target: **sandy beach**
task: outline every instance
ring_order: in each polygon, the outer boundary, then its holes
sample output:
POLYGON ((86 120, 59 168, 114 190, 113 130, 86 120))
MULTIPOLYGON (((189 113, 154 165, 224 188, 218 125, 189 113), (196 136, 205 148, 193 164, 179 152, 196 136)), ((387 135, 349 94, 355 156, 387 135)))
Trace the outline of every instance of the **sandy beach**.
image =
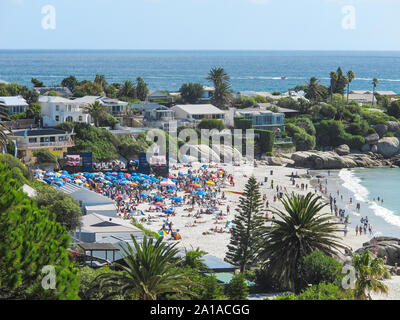
MULTIPOLYGON (((175 207, 176 216, 170 216, 169 221, 173 223, 173 228, 178 229, 182 237, 178 242, 178 247, 183 247, 187 249, 194 249, 199 248, 207 253, 218 257, 224 259, 230 239, 230 233, 226 232, 222 233, 212 232, 211 229, 224 227, 226 222, 234 220, 235 208, 239 203, 240 194, 225 193, 226 200, 221 200, 221 204, 219 207, 226 216, 216 224, 216 216, 212 214, 203 214, 200 219, 196 219, 192 216, 188 217, 189 212, 185 209, 191 208, 191 205, 184 205, 180 207, 175 207), (227 206, 230 205, 230 214, 227 213, 227 206), (210 234, 203 235, 204 232, 210 232, 210 234)), ((296 169, 287 167, 258 165, 258 167, 254 167, 249 164, 245 164, 238 167, 228 164, 218 164, 213 168, 209 168, 210 171, 217 170, 222 167, 228 174, 233 172, 235 180, 235 186, 229 185, 221 186, 221 190, 237 191, 242 192, 248 179, 253 173, 259 183, 263 183, 260 187, 261 196, 265 194, 269 204, 269 209, 283 209, 283 206, 278 199, 274 202, 274 195, 276 195, 276 185, 283 190, 280 192, 287 193, 305 194, 316 191, 311 185, 309 178, 295 178, 296 185, 292 185, 290 178, 291 173, 299 176, 308 174, 306 169, 296 169), (308 185, 307 189, 296 188, 297 185, 301 186, 301 184, 308 185), (271 189, 271 180, 274 180, 274 189, 271 189), (265 176, 269 180, 264 183, 265 176), (271 176, 271 169, 273 172, 271 176)), ((338 235, 342 238, 342 242, 353 249, 353 251, 361 247, 363 243, 371 239, 369 235, 356 236, 350 224, 349 232, 345 238, 342 232, 338 235)), ((160 217, 149 222, 145 222, 144 226, 153 231, 158 232, 162 227, 167 218, 160 217)), ((180 172, 187 172, 188 168, 178 165, 176 170, 170 170, 171 174, 176 175, 180 172)), ((146 212, 150 205, 147 203, 139 205, 138 209, 142 210, 148 215, 155 216, 155 214, 146 212)), ((199 169, 202 164, 198 163, 194 163, 192 169, 199 169)), ((195 204, 192 214, 197 212, 201 208, 195 204)), ((177 191, 177 197, 183 197, 185 193, 182 191, 177 191)), ((328 205, 324 210, 328 213, 330 213, 328 205)), ((166 200, 166 206, 170 205, 169 200, 166 200)), ((218 194, 217 199, 220 199, 222 195, 218 194)), ((173 240, 167 240, 171 242, 176 242, 173 240)), ((168 234, 165 238, 169 239, 168 234)), ((336 216, 332 216, 334 220, 336 216)))

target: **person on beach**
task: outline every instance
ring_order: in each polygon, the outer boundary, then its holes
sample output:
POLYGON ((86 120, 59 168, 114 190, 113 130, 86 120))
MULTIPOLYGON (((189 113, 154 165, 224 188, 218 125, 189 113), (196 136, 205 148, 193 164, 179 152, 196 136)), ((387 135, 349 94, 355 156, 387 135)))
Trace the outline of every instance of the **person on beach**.
POLYGON ((346 237, 348 230, 347 225, 345 225, 344 228, 344 237, 346 237))
POLYGON ((359 229, 358 224, 355 229, 356 235, 357 237, 358 235, 358 233, 359 229))

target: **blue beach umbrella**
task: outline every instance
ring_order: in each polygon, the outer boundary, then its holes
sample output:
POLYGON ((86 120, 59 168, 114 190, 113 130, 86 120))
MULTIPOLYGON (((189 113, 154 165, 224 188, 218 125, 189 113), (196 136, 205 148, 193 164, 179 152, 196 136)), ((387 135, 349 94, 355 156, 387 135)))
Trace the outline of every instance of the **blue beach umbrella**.
POLYGON ((163 197, 162 197, 158 195, 153 198, 156 200, 163 200, 163 197))

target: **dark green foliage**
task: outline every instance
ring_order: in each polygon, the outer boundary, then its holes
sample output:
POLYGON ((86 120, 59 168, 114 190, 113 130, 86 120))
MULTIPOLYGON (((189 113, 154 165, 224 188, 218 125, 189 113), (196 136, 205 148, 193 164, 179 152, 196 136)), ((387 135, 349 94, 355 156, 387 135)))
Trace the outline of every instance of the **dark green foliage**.
POLYGON ((339 286, 341 282, 342 274, 341 276, 342 265, 338 261, 331 257, 326 255, 320 251, 316 250, 301 260, 299 270, 300 274, 300 278, 304 281, 304 288, 309 284, 318 284, 323 282, 328 283, 332 283, 339 286))
POLYGON ((39 119, 41 115, 41 105, 37 103, 31 103, 29 107, 26 112, 26 117, 29 119, 39 119))
POLYGON ((254 132, 256 136, 256 145, 259 152, 260 153, 272 152, 273 150, 275 139, 275 132, 261 129, 255 129, 254 132))
POLYGON ((247 286, 245 277, 243 273, 239 273, 241 274, 235 274, 229 284, 226 290, 226 295, 229 299, 234 300, 247 300, 247 297, 249 293, 249 290, 247 286))
POLYGON ((39 79, 33 78, 32 77, 31 82, 34 86, 35 87, 44 87, 44 83, 43 82, 38 80, 39 79))
POLYGON ((394 132, 387 132, 382 136, 385 137, 395 137, 396 136, 394 132))
POLYGON ((44 183, 37 183, 35 188, 37 192, 36 200, 39 208, 46 209, 50 212, 55 213, 56 221, 65 226, 68 231, 72 231, 80 226, 80 220, 82 212, 80 208, 79 203, 70 196, 62 192, 57 191, 52 187, 44 183))
POLYGON ((350 133, 348 134, 365 136, 370 133, 368 133, 370 128, 367 121, 363 120, 359 122, 354 122, 350 123, 346 129, 346 132, 350 133))
POLYGON ((387 109, 387 114, 390 116, 392 116, 398 119, 400 118, 400 101, 396 100, 398 101, 395 101, 391 102, 387 109))
POLYGON ((184 101, 184 103, 189 103, 193 104, 197 102, 203 95, 204 94, 204 90, 202 85, 198 83, 185 83, 181 86, 180 90, 180 94, 184 101))
POLYGON ((38 209, 35 201, 30 199, 22 192, 20 183, 13 179, 7 165, 0 164, 0 288, 0 297, 4 299, 78 299, 79 280, 76 275, 77 271, 69 261, 67 249, 70 242, 70 237, 63 226, 55 221, 55 215, 44 209, 38 209), (43 278, 42 269, 46 265, 54 266, 56 274, 56 290, 46 290, 40 285, 43 278))
POLYGON ((343 136, 345 132, 343 123, 341 121, 333 120, 323 120, 315 125, 316 129, 317 144, 321 146, 338 146, 343 142, 338 140, 338 136, 343 136))
POLYGON ((202 258, 206 253, 207 252, 201 250, 197 247, 196 250, 186 250, 185 248, 185 256, 183 260, 182 266, 185 267, 191 267, 190 268, 203 271, 207 269, 207 268, 205 264, 202 259, 202 258))
POLYGON ((319 283, 321 284, 314 285, 303 292, 297 296, 298 300, 354 300, 354 295, 352 290, 344 290, 337 286, 331 283, 319 283))
POLYGON ((257 264, 257 256, 260 250, 263 233, 263 225, 264 221, 263 212, 263 205, 257 181, 253 175, 249 179, 245 187, 244 193, 240 198, 240 203, 236 211, 235 217, 232 223, 237 226, 232 229, 230 243, 228 246, 228 251, 225 260, 230 263, 239 266, 241 273, 257 264))
POLYGON ((320 111, 319 111, 322 116, 326 119, 332 119, 334 118, 336 114, 336 110, 334 106, 327 104, 325 104, 321 106, 320 111))
POLYGON ((258 258, 265 262, 265 268, 274 276, 279 278, 282 282, 282 286, 290 286, 291 290, 295 292, 300 291, 297 285, 299 281, 299 264, 303 258, 315 250, 319 250, 328 255, 334 255, 337 249, 343 249, 344 247, 339 241, 340 238, 335 234, 341 230, 337 223, 330 222, 332 216, 328 214, 322 214, 321 210, 327 205, 320 202, 321 197, 309 193, 305 196, 295 195, 293 192, 291 196, 287 195, 281 201, 285 210, 278 210, 271 212, 279 218, 275 219, 268 219, 271 225, 265 227, 263 242, 263 246, 258 258))
POLYGON ((38 163, 57 163, 58 159, 57 157, 48 150, 46 149, 39 149, 33 153, 36 158, 38 163))
POLYGON ((223 121, 216 119, 202 119, 198 126, 199 129, 216 129, 220 131, 221 131, 227 128, 226 127, 223 121))
POLYGON ((302 128, 310 135, 315 136, 316 132, 316 130, 312 121, 308 117, 304 116, 296 118, 295 123, 298 127, 302 128))
POLYGON ((61 85, 61 86, 66 87, 72 92, 75 92, 76 86, 78 86, 79 82, 78 81, 75 77, 76 76, 69 76, 69 77, 62 80, 61 85))
POLYGON ((200 290, 200 299, 203 300, 220 300, 223 296, 223 289, 222 285, 218 284, 215 274, 210 274, 212 275, 205 276, 200 283, 202 284, 202 288, 200 290))
POLYGON ((119 124, 119 120, 113 116, 109 114, 105 114, 104 116, 99 118, 99 126, 102 127, 109 127, 113 128, 118 122, 119 124))
POLYGON ((147 85, 141 77, 139 77, 135 80, 137 80, 136 90, 137 98, 141 100, 141 101, 145 101, 149 92, 147 85))
POLYGON ((392 120, 396 120, 396 118, 390 116, 380 111, 373 110, 369 110, 365 108, 361 109, 361 114, 362 118, 366 120, 369 124, 370 125, 382 124, 386 124, 387 121, 392 120))
POLYGON ((29 171, 28 170, 20 160, 9 154, 1 154, 0 152, 0 163, 6 164, 10 169, 17 168, 18 168, 26 179, 29 179, 30 177, 29 171))
POLYGON ((243 129, 241 130, 251 129, 253 124, 253 120, 251 119, 246 119, 243 117, 234 117, 234 128, 237 129, 243 129))
MULTIPOLYGON (((308 134, 304 129, 291 123, 286 124, 286 129, 290 137, 291 136, 292 137, 296 147, 297 152, 298 151, 303 151, 310 150, 314 149, 316 141, 316 138, 312 135, 308 134)), ((316 129, 313 126, 314 130, 316 129)))

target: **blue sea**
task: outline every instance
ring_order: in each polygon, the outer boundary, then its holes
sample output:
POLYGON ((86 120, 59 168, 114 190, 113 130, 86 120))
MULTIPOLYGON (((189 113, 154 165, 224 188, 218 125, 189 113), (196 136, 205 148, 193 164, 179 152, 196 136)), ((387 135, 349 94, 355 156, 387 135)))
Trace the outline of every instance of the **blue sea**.
POLYGON ((37 50, 0 50, 0 80, 32 86, 30 81, 33 76, 48 85, 55 85, 60 83, 62 79, 73 74, 80 80, 93 80, 96 74, 104 74, 109 83, 127 80, 135 81, 138 76, 144 78, 150 89, 177 91, 184 82, 196 82, 207 84, 205 78, 212 67, 223 67, 231 77, 233 91, 277 91, 284 92, 297 85, 304 84, 313 76, 317 77, 322 84, 329 85, 329 73, 341 66, 344 73, 351 69, 355 72, 356 78, 351 85, 351 89, 372 89, 371 80, 375 77, 379 79, 378 90, 392 90, 400 94, 400 52, 288 51, 127 51, 37 50), (288 78, 281 79, 282 75, 288 78))
POLYGON ((328 193, 337 199, 339 208, 345 209, 350 215, 350 232, 354 232, 356 225, 360 225, 360 219, 363 217, 368 217, 369 222, 372 226, 374 235, 379 236, 391 236, 400 238, 400 168, 355 168, 353 169, 331 170, 329 177, 326 171, 316 173, 328 177, 328 193), (361 207, 360 213, 356 209, 356 203, 360 203, 361 207), (343 201, 337 194, 338 189, 341 196, 343 194, 343 201), (378 198, 383 199, 383 202, 377 200, 378 198), (352 204, 350 204, 350 198, 352 198, 352 204))

